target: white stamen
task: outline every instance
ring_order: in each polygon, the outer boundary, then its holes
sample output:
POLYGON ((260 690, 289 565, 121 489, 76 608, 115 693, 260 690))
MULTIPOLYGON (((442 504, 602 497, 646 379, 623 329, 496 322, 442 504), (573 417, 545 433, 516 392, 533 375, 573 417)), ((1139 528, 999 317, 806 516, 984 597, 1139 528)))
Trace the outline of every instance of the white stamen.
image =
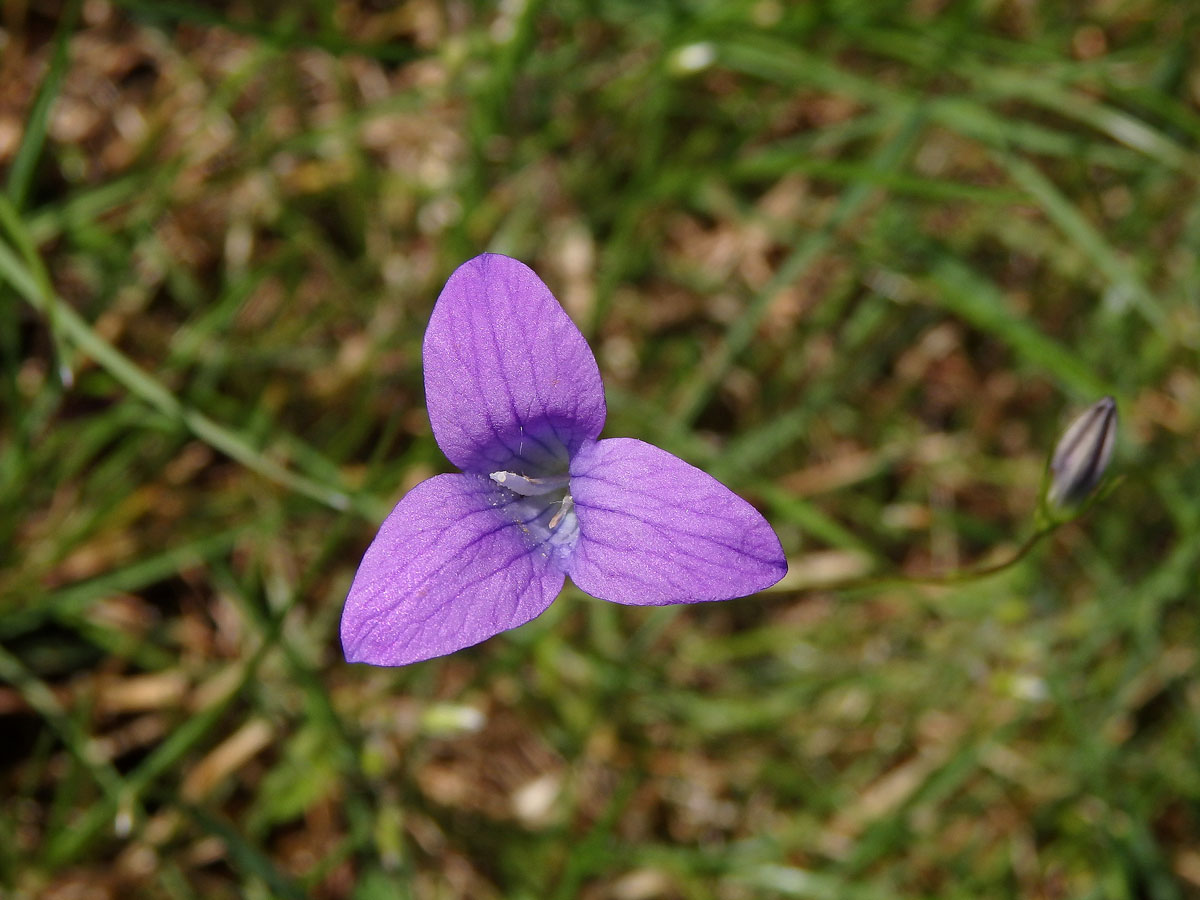
POLYGON ((573 511, 574 503, 571 495, 567 494, 561 502, 559 510, 551 519, 548 524, 550 530, 556 529, 559 524, 567 514, 573 511))
POLYGON ((541 478, 533 478, 506 471, 492 472, 489 477, 496 483, 522 496, 533 496, 545 494, 565 488, 569 483, 569 475, 553 476, 541 478))

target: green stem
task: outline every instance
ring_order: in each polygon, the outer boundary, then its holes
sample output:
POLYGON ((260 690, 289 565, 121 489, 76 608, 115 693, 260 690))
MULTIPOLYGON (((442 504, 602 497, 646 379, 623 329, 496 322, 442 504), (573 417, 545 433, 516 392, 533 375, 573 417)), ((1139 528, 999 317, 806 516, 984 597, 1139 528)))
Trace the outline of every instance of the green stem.
POLYGON ((1015 550, 1006 558, 997 563, 923 575, 892 574, 856 576, 785 587, 779 593, 801 593, 811 590, 836 591, 849 591, 888 586, 908 585, 946 585, 966 583, 998 574, 1019 563, 1062 523, 1057 523, 1040 526, 1015 550))
POLYGON ((777 593, 801 593, 812 590, 845 591, 895 585, 945 585, 960 584, 982 579, 1002 572, 1024 560, 1042 541, 1060 527, 1083 516, 1095 505, 1109 496, 1124 481, 1125 475, 1117 475, 1096 488, 1081 505, 1066 509, 1055 509, 1046 502, 1046 483, 1041 489, 1041 500, 1034 516, 1034 530, 1008 557, 996 563, 924 575, 891 574, 855 576, 780 588, 777 593))

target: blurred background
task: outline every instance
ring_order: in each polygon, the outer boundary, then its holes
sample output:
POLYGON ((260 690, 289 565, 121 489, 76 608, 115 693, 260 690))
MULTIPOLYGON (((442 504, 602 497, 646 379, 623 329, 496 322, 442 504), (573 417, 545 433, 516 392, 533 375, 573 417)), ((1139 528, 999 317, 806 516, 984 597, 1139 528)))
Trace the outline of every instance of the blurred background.
POLYGON ((202 2, 198 0, 0 0, 0 896, 16 898, 910 898, 1200 898, 1200 202, 1200 5, 1169 0, 872 0, 608 0, 202 2), (608 389, 608 436, 642 436, 708 470, 759 506, 778 530, 792 567, 785 582, 758 597, 692 608, 624 609, 568 590, 540 620, 453 656, 393 671, 344 664, 336 636, 341 604, 362 553, 389 507, 414 483, 450 467, 433 442, 423 404, 420 339, 441 284, 459 262, 488 248, 522 258, 539 272, 592 342, 608 389), (821 584, 868 575, 925 575, 1004 560, 1031 532, 1046 457, 1069 419, 1105 393, 1117 397, 1122 417, 1115 492, 1000 575, 946 588, 896 583, 832 591, 821 584))

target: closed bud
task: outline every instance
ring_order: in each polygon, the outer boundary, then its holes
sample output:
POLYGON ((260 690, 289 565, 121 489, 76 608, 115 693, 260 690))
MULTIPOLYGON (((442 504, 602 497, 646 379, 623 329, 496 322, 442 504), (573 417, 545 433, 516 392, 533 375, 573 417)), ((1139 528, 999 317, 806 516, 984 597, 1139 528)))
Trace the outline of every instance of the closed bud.
POLYGON ((1072 422, 1056 446, 1050 465, 1050 485, 1046 497, 1052 507, 1069 508, 1078 505, 1091 493, 1103 477, 1112 456, 1117 427, 1117 413, 1115 399, 1106 397, 1095 403, 1072 422))

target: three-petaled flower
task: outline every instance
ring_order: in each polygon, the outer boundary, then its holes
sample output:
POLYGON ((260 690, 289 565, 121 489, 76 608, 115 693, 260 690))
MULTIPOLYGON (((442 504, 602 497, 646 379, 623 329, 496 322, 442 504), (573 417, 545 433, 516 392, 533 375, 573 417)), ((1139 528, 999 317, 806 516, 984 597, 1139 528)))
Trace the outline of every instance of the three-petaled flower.
POLYGON ((525 623, 542 613, 559 594, 567 574, 586 594, 623 604, 658 605, 729 599, 754 593, 780 580, 787 568, 778 538, 763 517, 749 504, 708 475, 656 446, 628 438, 598 440, 607 412, 598 366, 584 338, 537 275, 522 262, 486 253, 457 268, 436 302, 424 339, 423 358, 428 412, 436 442, 462 473, 438 475, 419 484, 400 500, 367 550, 349 592, 341 622, 342 644, 347 660, 394 667, 446 654, 525 623))

